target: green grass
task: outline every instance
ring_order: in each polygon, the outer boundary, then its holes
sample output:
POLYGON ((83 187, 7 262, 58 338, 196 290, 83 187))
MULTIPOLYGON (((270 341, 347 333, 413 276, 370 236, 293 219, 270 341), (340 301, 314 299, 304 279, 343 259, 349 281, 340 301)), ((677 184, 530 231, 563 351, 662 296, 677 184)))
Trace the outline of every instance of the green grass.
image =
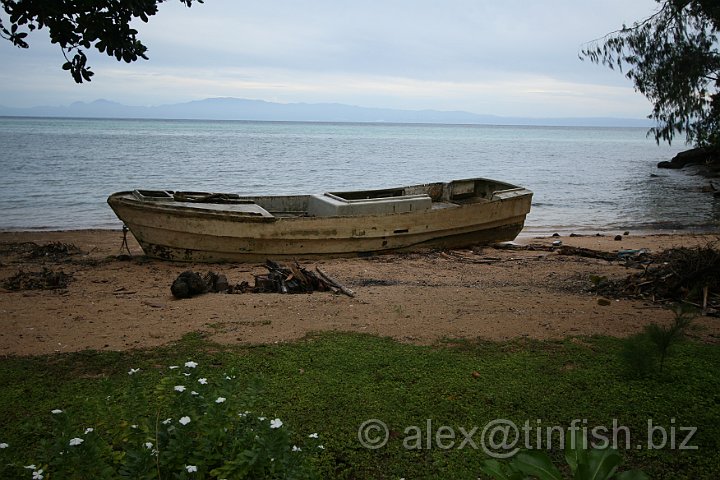
MULTIPOLYGON (((143 351, 121 352, 92 352, 32 357, 4 357, 0 361, 0 442, 8 442, 13 451, 22 451, 30 464, 36 448, 47 435, 46 421, 51 409, 60 408, 69 413, 80 429, 95 424, 101 404, 139 415, 152 414, 154 387, 170 366, 193 360, 220 373, 234 370, 241 389, 259 380, 262 390, 254 409, 272 418, 279 417, 297 433, 318 432, 325 448, 315 461, 324 478, 479 478, 479 464, 488 457, 481 450, 428 448, 408 450, 402 445, 413 432, 404 430, 413 425, 425 431, 428 418, 435 428, 445 425, 453 428, 461 441, 460 426, 467 431, 479 427, 473 439, 479 446, 483 427, 492 419, 510 419, 520 427, 527 419, 533 427, 566 426, 574 419, 587 420, 580 427, 611 426, 614 419, 631 430, 633 450, 621 452, 625 458, 625 468, 641 468, 654 479, 713 478, 720 476, 720 350, 717 346, 688 342, 679 344, 668 359, 663 374, 636 381, 626 376, 621 360, 622 341, 606 338, 546 342, 526 341, 499 343, 448 340, 432 347, 415 346, 366 335, 329 333, 311 336, 297 343, 251 347, 219 346, 192 334, 172 346, 143 351), (698 427, 690 443, 698 450, 635 450, 636 444, 646 445, 648 419, 668 429, 674 426, 677 444, 687 435, 679 427, 698 427), (389 444, 376 450, 365 449, 356 436, 360 423, 373 418, 385 421, 390 431, 389 444), (130 368, 142 368, 138 377, 126 374, 130 368), (125 405, 113 405, 119 397, 124 398, 125 405), (135 388, 132 396, 117 394, 135 388)), ((535 429, 530 438, 535 443, 535 429)))

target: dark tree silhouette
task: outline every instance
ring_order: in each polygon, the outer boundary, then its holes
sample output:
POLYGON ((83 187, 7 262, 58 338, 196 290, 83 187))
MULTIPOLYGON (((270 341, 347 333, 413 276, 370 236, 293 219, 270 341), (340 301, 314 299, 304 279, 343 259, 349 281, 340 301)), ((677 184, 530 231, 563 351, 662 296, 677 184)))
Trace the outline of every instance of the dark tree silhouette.
MULTIPOLYGON (((68 70, 76 82, 90 81, 93 73, 88 66, 85 51, 94 47, 99 51, 129 63, 135 61, 139 58, 148 59, 146 55, 147 48, 137 38, 137 31, 130 26, 132 19, 139 19, 145 22, 158 11, 158 5, 167 0, 0 0, 4 11, 0 13, 0 37, 4 38, 21 48, 29 48, 27 38, 29 33, 47 27, 52 44, 60 45, 65 62, 62 66, 63 70, 68 70)), ((189 7, 195 2, 203 4, 203 0, 178 0, 189 7)))
POLYGON ((720 148, 720 56, 717 33, 720 26, 720 0, 656 0, 659 6, 656 13, 644 20, 622 28, 588 44, 581 52, 580 58, 625 71, 626 76, 633 81, 635 88, 654 104, 653 112, 647 117, 656 121, 656 126, 650 131, 658 143, 662 140, 671 143, 675 135, 685 133, 686 141, 701 147, 720 148))

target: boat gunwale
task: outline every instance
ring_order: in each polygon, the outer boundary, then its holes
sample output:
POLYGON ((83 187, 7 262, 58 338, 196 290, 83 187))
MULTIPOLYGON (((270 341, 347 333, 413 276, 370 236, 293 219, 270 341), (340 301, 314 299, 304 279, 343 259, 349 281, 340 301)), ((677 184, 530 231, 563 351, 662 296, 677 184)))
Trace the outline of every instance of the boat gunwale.
MULTIPOLYGON (((312 194, 272 195, 239 196, 239 199, 251 201, 267 211, 271 216, 248 215, 241 212, 234 212, 228 209, 202 209, 203 203, 199 202, 197 207, 189 207, 185 205, 177 205, 175 200, 170 199, 157 201, 140 199, 135 196, 133 191, 126 190, 114 193, 108 197, 107 202, 112 208, 114 202, 122 203, 126 206, 145 210, 184 216, 215 218, 224 218, 230 221, 261 223, 273 223, 279 221, 295 221, 325 219, 385 217, 391 216, 408 215, 421 216, 430 214, 439 210, 434 208, 429 210, 391 213, 351 215, 332 215, 320 216, 308 215, 306 211, 281 211, 281 213, 293 213, 290 215, 276 215, 259 204, 257 200, 265 198, 278 199, 282 198, 295 199, 306 199, 312 197, 312 194)), ((411 190, 438 185, 442 185, 446 188, 456 183, 465 182, 485 182, 503 187, 493 191, 489 198, 484 198, 482 204, 485 205, 533 195, 532 191, 524 187, 509 183, 481 177, 453 180, 446 182, 436 182, 399 187, 341 192, 326 192, 322 195, 355 194, 362 193, 383 192, 395 189, 404 189, 411 190), (495 195, 513 193, 512 197, 508 198, 504 195, 495 195)), ((451 205, 453 209, 473 206, 481 202, 468 202, 460 199, 454 200, 442 198, 438 200, 427 194, 420 194, 430 196, 433 205, 451 205)), ((390 199, 404 197, 381 197, 379 199, 390 199)), ((419 194, 411 193, 406 196, 412 197, 419 194)), ((339 198, 350 203, 354 201, 339 198)), ((161 190, 169 193, 174 190, 161 190)), ((370 202, 379 198, 370 198, 370 202)))

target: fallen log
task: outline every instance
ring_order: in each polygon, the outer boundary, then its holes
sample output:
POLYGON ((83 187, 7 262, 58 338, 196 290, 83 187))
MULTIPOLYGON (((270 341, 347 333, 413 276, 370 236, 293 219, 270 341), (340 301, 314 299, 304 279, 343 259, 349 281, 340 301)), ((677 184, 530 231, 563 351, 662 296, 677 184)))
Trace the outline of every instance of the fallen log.
POLYGON ((570 255, 604 260, 613 261, 618 259, 618 254, 609 252, 602 251, 579 247, 565 246, 561 246, 558 250, 558 254, 563 255, 570 255))
POLYGON ((329 285, 337 289, 342 293, 350 297, 354 297, 355 293, 341 284, 331 277, 318 267, 316 267, 316 270, 323 280, 329 285))

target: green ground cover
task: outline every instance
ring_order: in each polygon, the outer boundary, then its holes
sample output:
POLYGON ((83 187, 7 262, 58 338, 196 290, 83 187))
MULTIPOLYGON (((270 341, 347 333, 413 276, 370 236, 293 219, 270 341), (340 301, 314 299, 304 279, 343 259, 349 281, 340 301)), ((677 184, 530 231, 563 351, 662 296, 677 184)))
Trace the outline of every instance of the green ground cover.
MULTIPOLYGON (((622 359, 623 341, 609 338, 588 338, 546 342, 522 340, 500 343, 449 340, 430 347, 404 344, 389 339, 357 334, 323 333, 294 343, 251 347, 215 345, 195 333, 168 347, 126 352, 85 352, 45 356, 0 358, 0 443, 8 445, 0 451, 0 477, 18 474, 6 464, 38 465, 50 438, 59 434, 52 410, 63 409, 63 434, 74 438, 90 428, 119 452, 123 441, 110 433, 118 425, 184 415, 164 399, 180 372, 167 367, 197 361, 199 372, 193 376, 206 375, 213 383, 232 377, 222 389, 232 408, 272 419, 279 418, 290 433, 289 445, 304 445, 305 459, 321 478, 413 478, 479 478, 482 461, 490 457, 481 449, 483 428, 496 419, 508 419, 519 427, 520 445, 525 441, 525 421, 531 448, 537 448, 537 431, 541 431, 544 449, 546 427, 569 427, 575 418, 578 427, 622 427, 616 435, 625 461, 623 468, 640 468, 655 479, 712 478, 720 477, 720 350, 717 346, 688 341, 677 345, 662 370, 640 379, 629 375, 622 359), (388 428, 388 443, 378 449, 365 448, 358 437, 359 426, 370 419, 380 419, 388 428), (648 421, 655 427, 652 443, 658 448, 664 440, 658 426, 666 432, 665 448, 648 449, 648 421), (698 428, 686 444, 697 449, 679 449, 689 432, 684 427, 698 428), (307 436, 317 432, 318 440, 309 446, 307 436), (631 449, 624 449, 628 430, 631 449), (433 428, 428 440, 428 420, 433 428)), ((199 478, 195 472, 186 472, 161 478, 199 478)), ((555 434, 551 457, 562 459, 555 434)), ((369 430, 370 440, 382 440, 383 430, 369 430)), ((32 478, 33 469, 26 469, 22 478, 32 478)))

